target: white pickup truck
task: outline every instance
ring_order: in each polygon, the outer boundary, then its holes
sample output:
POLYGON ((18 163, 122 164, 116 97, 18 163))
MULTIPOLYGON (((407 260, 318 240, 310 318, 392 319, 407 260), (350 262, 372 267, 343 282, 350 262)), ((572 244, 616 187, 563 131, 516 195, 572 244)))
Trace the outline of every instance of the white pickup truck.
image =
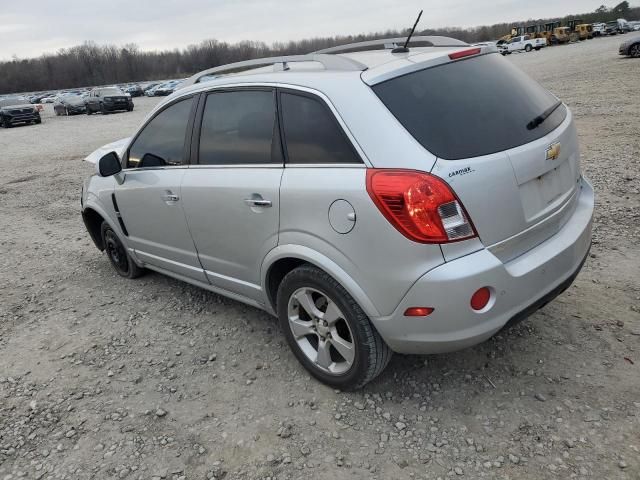
POLYGON ((544 38, 531 38, 527 35, 523 36, 519 36, 512 38, 509 42, 501 44, 499 47, 500 53, 504 55, 510 54, 516 51, 522 51, 529 52, 533 50, 539 50, 547 45, 547 40, 544 38))

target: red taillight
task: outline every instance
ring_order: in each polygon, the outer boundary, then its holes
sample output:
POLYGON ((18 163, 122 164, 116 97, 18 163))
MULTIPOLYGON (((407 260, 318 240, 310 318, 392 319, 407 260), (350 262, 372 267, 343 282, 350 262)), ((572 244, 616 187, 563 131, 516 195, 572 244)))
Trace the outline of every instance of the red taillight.
POLYGON ((467 239, 477 235, 461 204, 447 184, 438 177, 422 172, 405 170, 367 169, 367 191, 378 208, 394 227, 409 239, 422 243, 445 243, 467 239))
POLYGON ((462 58, 469 56, 477 55, 477 54, 481 53, 481 48, 472 48, 474 49, 469 49, 461 51, 456 52, 449 54, 449 59, 454 60, 462 58))
POLYGON ((404 315, 404 316, 411 317, 425 317, 431 314, 434 310, 434 308, 428 307, 410 307, 405 310, 404 315))
POLYGON ((488 305, 491 296, 491 290, 487 287, 482 287, 475 292, 472 296, 470 302, 471 308, 477 311, 482 310, 488 305))

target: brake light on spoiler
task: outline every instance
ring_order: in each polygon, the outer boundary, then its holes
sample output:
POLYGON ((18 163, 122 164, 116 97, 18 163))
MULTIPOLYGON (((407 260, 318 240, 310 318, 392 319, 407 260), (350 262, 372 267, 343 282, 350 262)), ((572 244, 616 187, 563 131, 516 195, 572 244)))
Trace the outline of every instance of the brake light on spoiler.
POLYGON ((449 54, 449 58, 452 60, 456 60, 462 58, 475 55, 481 53, 481 48, 471 48, 473 49, 469 49, 456 52, 449 54))

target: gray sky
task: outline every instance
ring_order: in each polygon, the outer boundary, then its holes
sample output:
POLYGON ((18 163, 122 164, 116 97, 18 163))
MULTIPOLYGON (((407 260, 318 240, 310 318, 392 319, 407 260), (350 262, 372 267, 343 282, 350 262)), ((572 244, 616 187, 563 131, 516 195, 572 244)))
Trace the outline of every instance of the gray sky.
POLYGON ((318 36, 372 32, 411 26, 418 11, 425 8, 420 27, 473 26, 593 11, 603 3, 610 7, 620 2, 607 0, 429 0, 359 0, 158 0, 149 1, 129 0, 109 0, 102 2, 91 0, 0 0, 0 59, 5 60, 15 56, 26 58, 76 45, 88 40, 98 43, 137 43, 142 50, 165 49, 185 46, 209 38, 232 42, 241 40, 282 41, 318 36))

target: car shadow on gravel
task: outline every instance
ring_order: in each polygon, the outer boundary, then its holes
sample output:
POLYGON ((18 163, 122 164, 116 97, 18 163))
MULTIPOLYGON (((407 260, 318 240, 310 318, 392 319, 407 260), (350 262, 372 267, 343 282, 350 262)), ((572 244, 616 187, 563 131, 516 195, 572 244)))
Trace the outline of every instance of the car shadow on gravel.
MULTIPOLYGON (((380 375, 364 388, 365 392, 381 394, 391 388, 395 390, 405 387, 413 392, 416 384, 430 385, 437 384, 439 388, 461 389, 460 378, 467 379, 470 390, 477 389, 478 382, 493 389, 498 388, 492 376, 501 377, 506 372, 516 368, 512 366, 522 361, 526 351, 541 340, 534 323, 546 315, 542 309, 517 325, 499 332, 492 338, 478 345, 456 352, 433 355, 407 355, 395 354, 387 367, 380 375)), ((273 350, 273 356, 282 353, 287 361, 274 368, 284 368, 280 378, 287 378, 286 372, 293 366, 302 375, 308 375, 289 350, 277 319, 264 311, 154 272, 148 272, 141 280, 146 284, 144 290, 154 291, 163 299, 163 290, 174 292, 175 296, 169 303, 180 302, 179 309, 196 315, 183 317, 180 322, 194 322, 189 328, 198 329, 204 338, 217 328, 245 329, 246 346, 264 344, 264 329, 274 333, 273 342, 285 345, 284 352, 273 350), (213 311, 215 322, 203 322, 203 315, 213 311), (242 323, 238 325, 238 316, 242 323)), ((253 360, 247 347, 244 361, 249 363, 253 360)), ((105 271, 109 266, 105 264, 105 271)))

